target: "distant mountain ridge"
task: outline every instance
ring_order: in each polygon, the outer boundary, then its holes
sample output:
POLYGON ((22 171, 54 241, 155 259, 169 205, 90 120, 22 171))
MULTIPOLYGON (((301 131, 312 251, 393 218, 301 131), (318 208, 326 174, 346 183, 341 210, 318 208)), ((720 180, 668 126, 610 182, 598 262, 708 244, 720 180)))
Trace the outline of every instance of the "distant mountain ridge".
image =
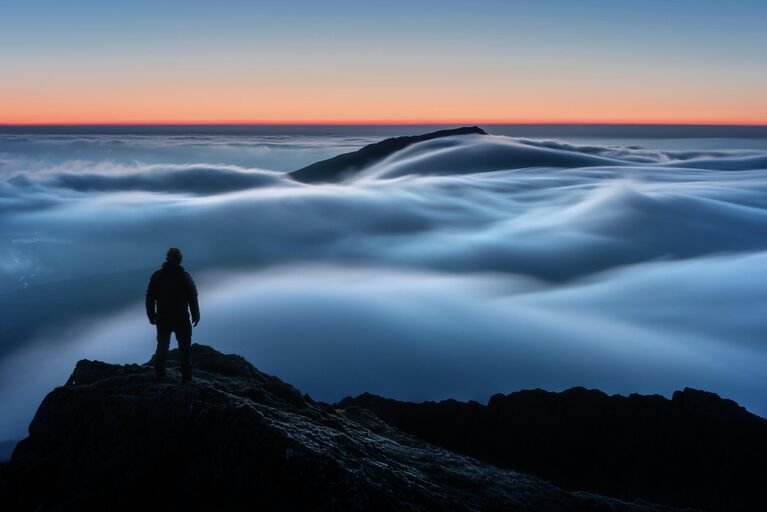
MULTIPOLYGON (((195 344, 191 349, 195 368, 195 384, 155 383, 152 365, 114 365, 96 361, 80 360, 66 384, 53 390, 43 401, 29 427, 29 436, 18 444, 11 462, 0 465, 0 509, 19 511, 76 510, 263 510, 286 511, 490 511, 513 510, 517 512, 664 512, 671 508, 642 502, 629 503, 584 492, 566 492, 540 479, 493 466, 434 446, 390 426, 362 407, 335 407, 315 401, 279 379, 259 372, 240 356, 222 354, 209 347, 195 344)), ((179 379, 177 351, 171 351, 168 379, 179 379)))
POLYGON ((449 400, 438 402, 408 403, 367 394, 342 400, 337 406, 342 408, 359 407, 372 411, 385 423, 434 444, 497 466, 511 468, 539 476, 567 489, 579 489, 629 500, 640 499, 676 506, 723 512, 767 510, 767 495, 763 489, 764 463, 767 459, 767 420, 749 412, 731 400, 725 400, 712 393, 690 389, 675 392, 670 400, 658 395, 609 396, 601 391, 573 388, 559 393, 536 390, 494 395, 487 404, 449 400))
POLYGON ((418 136, 405 136, 390 138, 364 147, 356 151, 342 154, 332 158, 313 163, 298 170, 288 173, 293 179, 306 183, 322 183, 340 181, 357 170, 378 162, 399 151, 417 143, 440 138, 461 135, 488 135, 485 131, 476 126, 436 131, 418 136))

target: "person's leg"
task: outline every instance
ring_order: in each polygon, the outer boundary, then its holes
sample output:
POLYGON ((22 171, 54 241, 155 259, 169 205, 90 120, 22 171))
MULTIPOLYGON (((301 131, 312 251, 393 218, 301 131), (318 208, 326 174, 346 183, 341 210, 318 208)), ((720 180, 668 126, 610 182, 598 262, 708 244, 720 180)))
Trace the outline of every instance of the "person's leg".
POLYGON ((155 370, 157 380, 161 382, 164 380, 165 374, 166 360, 169 347, 171 331, 165 326, 158 323, 157 326, 157 346, 154 360, 155 370))
POLYGON ((176 327, 176 337, 179 348, 179 354, 182 377, 182 383, 186 383, 190 380, 192 375, 191 356, 191 340, 192 328, 189 320, 187 320, 176 327))

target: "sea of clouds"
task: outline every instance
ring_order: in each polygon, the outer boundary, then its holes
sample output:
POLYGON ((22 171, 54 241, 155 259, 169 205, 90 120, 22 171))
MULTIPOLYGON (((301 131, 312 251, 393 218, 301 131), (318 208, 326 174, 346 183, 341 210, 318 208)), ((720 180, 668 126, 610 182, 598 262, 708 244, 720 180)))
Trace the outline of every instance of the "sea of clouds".
POLYGON ((407 400, 454 398, 485 400, 493 393, 538 387, 554 390, 580 385, 617 393, 669 393, 687 386, 715 391, 765 416, 767 406, 767 141, 627 141, 621 144, 469 135, 428 141, 410 147, 335 184, 307 185, 291 180, 284 172, 376 141, 375 136, 0 135, 0 439, 19 439, 45 393, 66 380, 77 359, 96 358, 113 362, 145 362, 154 351, 153 328, 145 319, 142 301, 147 278, 170 246, 179 246, 199 286, 202 320, 193 338, 223 351, 240 353, 263 371, 277 375, 318 399, 330 401, 367 391, 407 400))

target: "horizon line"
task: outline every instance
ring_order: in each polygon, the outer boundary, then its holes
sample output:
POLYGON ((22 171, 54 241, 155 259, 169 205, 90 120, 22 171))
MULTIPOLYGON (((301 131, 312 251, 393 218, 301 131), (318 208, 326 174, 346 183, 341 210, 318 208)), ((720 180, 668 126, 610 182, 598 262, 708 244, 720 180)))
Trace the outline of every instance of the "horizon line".
POLYGON ((728 126, 739 127, 767 127, 767 122, 749 122, 718 120, 680 120, 676 121, 660 120, 655 121, 637 120, 550 120, 443 120, 434 119, 414 120, 381 119, 360 121, 362 120, 227 120, 203 120, 187 121, 183 120, 90 122, 0 122, 0 127, 69 126, 191 126, 195 125, 204 126, 228 125, 233 126, 392 126, 437 125, 565 125, 640 126, 699 126, 724 127, 728 126))

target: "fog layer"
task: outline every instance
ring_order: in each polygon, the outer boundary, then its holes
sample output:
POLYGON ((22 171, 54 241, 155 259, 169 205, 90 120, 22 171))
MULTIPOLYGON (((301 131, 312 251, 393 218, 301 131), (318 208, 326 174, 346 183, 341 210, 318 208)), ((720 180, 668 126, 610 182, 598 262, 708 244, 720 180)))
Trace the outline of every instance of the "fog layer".
POLYGON ((274 373, 317 398, 330 401, 365 390, 410 400, 455 398, 485 400, 490 394, 534 387, 560 389, 580 384, 613 392, 668 393, 685 385, 707 389, 737 400, 759 414, 767 413, 765 395, 767 352, 767 152, 750 141, 748 150, 706 146, 703 141, 622 145, 486 136, 461 136, 416 144, 334 185, 305 185, 290 180, 283 172, 366 143, 354 137, 207 137, 191 142, 172 137, 17 136, 0 137, 0 438, 19 438, 45 391, 64 382, 76 359, 88 357, 117 362, 144 362, 154 350, 153 332, 143 316, 141 303, 146 280, 170 245, 183 248, 186 266, 199 281, 202 319, 194 340, 244 355, 260 369, 274 373))

